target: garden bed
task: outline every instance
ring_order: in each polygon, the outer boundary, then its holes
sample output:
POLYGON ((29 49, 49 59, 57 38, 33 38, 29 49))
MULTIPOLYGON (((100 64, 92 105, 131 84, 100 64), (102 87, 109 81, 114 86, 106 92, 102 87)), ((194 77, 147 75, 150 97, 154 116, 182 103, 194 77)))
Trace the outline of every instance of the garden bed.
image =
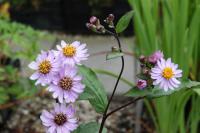
MULTIPOLYGON (((8 133, 12 132, 19 133, 44 133, 45 131, 40 119, 39 119, 42 109, 48 109, 52 108, 54 100, 49 96, 44 96, 40 97, 36 97, 32 99, 25 101, 16 107, 9 120, 5 123, 5 127, 0 131, 2 133, 8 133)), ((134 105, 132 105, 128 107, 128 108, 115 113, 108 119, 106 123, 106 127, 107 127, 109 132, 107 133, 133 133, 134 131, 135 119, 135 114, 134 105)), ((82 101, 77 103, 78 104, 77 109, 77 115, 78 113, 80 119, 80 123, 84 122, 88 122, 92 120, 100 121, 101 120, 100 115, 97 114, 92 108, 89 103, 85 101, 82 101)), ((152 125, 151 126, 150 121, 146 116, 146 114, 143 114, 140 123, 142 127, 142 132, 140 133, 147 133, 153 132, 152 125)), ((113 109, 121 104, 122 104, 128 100, 127 98, 117 97, 116 96, 111 106, 111 109, 113 109)))

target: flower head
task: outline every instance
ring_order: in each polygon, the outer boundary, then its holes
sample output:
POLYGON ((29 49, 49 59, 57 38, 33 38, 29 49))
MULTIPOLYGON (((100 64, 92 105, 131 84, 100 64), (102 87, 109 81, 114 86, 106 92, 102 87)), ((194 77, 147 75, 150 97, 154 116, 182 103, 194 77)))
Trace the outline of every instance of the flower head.
POLYGON ((76 117, 75 116, 75 109, 70 105, 66 107, 66 105, 64 104, 55 104, 54 109, 49 112, 45 110, 44 109, 40 117, 41 121, 42 119, 42 123, 46 128, 46 132, 49 133, 69 133, 73 131, 77 128, 78 124, 77 123, 78 121, 76 117))
POLYGON ((178 87, 181 82, 178 80, 176 79, 182 77, 182 70, 178 69, 178 65, 171 62, 171 58, 170 58, 166 60, 165 60, 161 58, 161 60, 157 61, 157 65, 153 68, 151 70, 151 77, 154 81, 153 84, 156 85, 160 85, 158 86, 166 91, 170 90, 169 89, 173 90, 173 89, 178 87))
POLYGON ((158 51, 154 52, 150 57, 149 55, 148 61, 151 63, 156 64, 157 61, 164 57, 163 53, 161 51, 158 51))
POLYGON ((83 60, 87 60, 87 59, 89 55, 87 51, 89 51, 85 48, 86 46, 86 44, 81 44, 80 42, 76 41, 71 44, 67 44, 65 41, 61 41, 61 45, 57 45, 57 47, 58 51, 56 52, 61 59, 63 63, 63 64, 67 64, 73 66, 76 64, 81 64, 82 59, 83 60))
POLYGON ((53 92, 53 96, 54 98, 58 98, 59 102, 63 103, 64 99, 66 102, 66 103, 75 102, 76 99, 78 98, 79 94, 83 92, 85 87, 86 86, 81 83, 82 77, 77 75, 77 69, 78 68, 67 65, 65 65, 60 71, 58 75, 54 78, 54 82, 52 82, 48 88, 49 91, 52 92, 53 92))
POLYGON ((36 70, 36 72, 29 78, 32 80, 36 80, 37 78, 36 85, 38 84, 42 84, 43 86, 51 82, 57 73, 59 69, 60 66, 59 63, 58 59, 55 57, 53 51, 49 51, 47 52, 41 51, 41 55, 40 53, 36 59, 36 61, 31 62, 29 65, 30 68, 34 70, 36 70))
POLYGON ((137 82, 137 87, 140 89, 144 89, 147 85, 147 81, 145 80, 139 79, 137 82))

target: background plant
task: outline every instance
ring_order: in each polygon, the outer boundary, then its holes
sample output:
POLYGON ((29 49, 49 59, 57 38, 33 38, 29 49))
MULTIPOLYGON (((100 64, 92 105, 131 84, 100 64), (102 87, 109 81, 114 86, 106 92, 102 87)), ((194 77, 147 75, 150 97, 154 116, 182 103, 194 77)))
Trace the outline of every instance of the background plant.
MULTIPOLYGON (((137 51, 134 50, 134 52, 139 53, 146 55, 153 53, 153 51, 160 49, 165 53, 165 57, 171 57, 174 62, 179 64, 180 68, 183 70, 185 79, 189 77, 192 79, 197 79, 199 74, 198 70, 199 62, 199 52, 198 50, 200 45, 199 38, 200 20, 198 16, 200 15, 200 11, 199 0, 191 0, 193 1, 185 0, 153 0, 155 1, 147 0, 128 0, 133 10, 123 16, 117 27, 119 32, 123 31, 133 17, 134 22, 134 26, 136 38, 136 43, 137 51)), ((191 132, 197 132, 200 119, 200 113, 198 109, 198 105, 199 97, 195 92, 191 91, 184 92, 179 92, 168 97, 159 98, 154 100, 153 102, 149 101, 145 101, 147 107, 151 115, 154 122, 157 132, 165 133, 171 133, 180 132, 184 133, 188 131, 191 132), (190 109, 192 111, 188 114, 186 109, 190 109)))
POLYGON ((21 99, 28 97, 36 93, 37 91, 34 86, 33 84, 26 76, 25 70, 22 71, 21 66, 21 65, 25 65, 27 61, 31 60, 35 57, 37 52, 41 49, 39 49, 42 39, 48 39, 52 38, 52 42, 54 37, 52 37, 48 34, 46 32, 42 32, 35 30, 32 28, 28 26, 14 22, 9 22, 11 21, 1 19, 0 22, 0 76, 0 93, 0 104, 4 104, 21 99))

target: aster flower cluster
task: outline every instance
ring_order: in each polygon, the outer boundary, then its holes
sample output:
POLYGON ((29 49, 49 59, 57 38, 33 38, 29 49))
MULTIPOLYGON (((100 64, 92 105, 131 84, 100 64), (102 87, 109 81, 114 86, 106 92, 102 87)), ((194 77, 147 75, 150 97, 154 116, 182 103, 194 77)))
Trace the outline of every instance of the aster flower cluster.
POLYGON ((40 117, 44 126, 46 127, 46 133, 69 133, 76 129, 78 125, 78 120, 75 114, 75 110, 72 104, 77 100, 79 96, 84 90, 85 86, 82 82, 82 77, 77 74, 77 65, 81 65, 81 61, 85 60, 89 57, 88 51, 86 48, 86 44, 81 44, 80 42, 76 41, 70 44, 68 44, 61 40, 61 45, 57 45, 57 50, 41 51, 41 53, 37 56, 36 60, 30 63, 29 67, 35 71, 30 78, 32 80, 36 80, 35 86, 36 85, 48 86, 47 90, 52 93, 53 98, 57 99, 59 103, 56 103, 53 110, 49 111, 45 110, 42 113, 40 117))
POLYGON ((137 75, 138 79, 137 84, 137 88, 142 89, 148 88, 154 86, 159 86, 160 89, 164 89, 164 91, 173 90, 176 88, 178 88, 181 83, 178 79, 182 77, 182 70, 178 69, 178 65, 172 62, 170 57, 166 60, 165 61, 164 56, 162 52, 161 51, 157 51, 151 55, 147 57, 142 55, 139 59, 140 60, 142 72, 141 73, 137 75))

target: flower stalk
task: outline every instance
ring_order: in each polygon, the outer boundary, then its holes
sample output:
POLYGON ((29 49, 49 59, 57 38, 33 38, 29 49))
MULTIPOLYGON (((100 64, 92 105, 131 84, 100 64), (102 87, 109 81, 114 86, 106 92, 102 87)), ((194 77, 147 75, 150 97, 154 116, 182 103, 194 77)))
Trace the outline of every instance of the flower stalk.
MULTIPOLYGON (((99 133, 102 133, 105 122, 108 116, 107 117, 107 112, 111 102, 113 98, 115 93, 120 79, 124 70, 124 58, 125 57, 121 56, 121 60, 122 64, 120 72, 115 85, 112 93, 107 105, 103 115, 103 118, 100 126, 99 133)), ((121 43, 117 34, 115 30, 114 33, 108 30, 106 30, 106 32, 114 36, 117 41, 117 42, 119 49, 120 52, 123 52, 121 47, 121 43)))

